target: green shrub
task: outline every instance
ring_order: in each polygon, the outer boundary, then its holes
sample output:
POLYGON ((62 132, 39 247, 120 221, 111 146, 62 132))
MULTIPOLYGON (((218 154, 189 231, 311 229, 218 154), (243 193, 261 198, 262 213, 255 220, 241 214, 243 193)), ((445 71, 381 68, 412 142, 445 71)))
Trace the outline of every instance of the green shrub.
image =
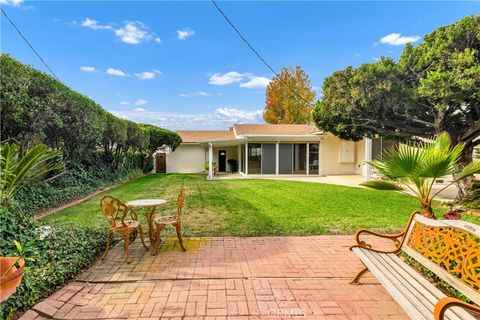
POLYGON ((87 194, 107 185, 131 179, 142 174, 142 155, 138 153, 125 157, 120 164, 116 167, 105 157, 103 153, 92 153, 84 158, 82 162, 70 163, 67 170, 66 174, 48 182, 41 182, 27 186, 20 191, 16 197, 17 207, 28 215, 32 215, 43 209, 57 206, 70 200, 75 199, 87 194))
POLYGON ((21 285, 17 288, 17 292, 1 305, 2 318, 11 318, 28 309, 38 302, 44 297, 57 289, 57 287, 65 284, 94 261, 104 249, 105 243, 105 230, 78 228, 71 226, 50 226, 48 236, 45 232, 42 239, 41 224, 29 220, 27 216, 16 211, 2 207, 0 211, 0 232, 2 236, 0 240, 0 256, 16 256, 13 240, 19 241, 23 245, 32 244, 25 248, 28 256, 36 261, 27 261, 21 285))

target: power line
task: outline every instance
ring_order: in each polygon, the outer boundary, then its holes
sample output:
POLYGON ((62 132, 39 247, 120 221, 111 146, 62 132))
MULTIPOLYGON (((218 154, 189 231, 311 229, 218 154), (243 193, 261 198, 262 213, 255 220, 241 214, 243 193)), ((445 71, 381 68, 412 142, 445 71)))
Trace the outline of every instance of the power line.
POLYGON ((4 10, 2 7, 1 10, 4 15, 10 23, 18 33, 21 37, 27 44, 42 62, 55 78, 59 81, 61 81, 59 79, 49 66, 40 55, 34 48, 26 38, 15 24, 10 18, 4 10))
POLYGON ((218 5, 215 0, 211 0, 214 5, 219 12, 225 19, 228 23, 235 31, 238 35, 243 41, 250 49, 275 76, 279 79, 294 93, 300 98, 309 104, 311 104, 311 102, 306 99, 299 94, 295 89, 290 86, 287 82, 283 80, 277 72, 271 66, 249 42, 236 27, 218 5))

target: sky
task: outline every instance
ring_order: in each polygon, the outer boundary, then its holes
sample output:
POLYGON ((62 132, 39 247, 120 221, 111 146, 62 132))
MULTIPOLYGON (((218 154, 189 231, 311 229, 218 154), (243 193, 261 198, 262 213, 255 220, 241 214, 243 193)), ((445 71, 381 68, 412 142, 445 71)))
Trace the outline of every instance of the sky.
MULTIPOLYGON (((148 123, 175 130, 184 129, 226 129, 234 123, 261 123, 265 100, 265 89, 273 74, 240 39, 210 1, 180 2, 142 1, 40 1, 0 0, 2 7, 63 83, 92 99, 117 116, 138 122, 148 123)), ((383 55, 397 60, 406 43, 420 44, 424 36, 439 27, 451 24, 466 16, 480 13, 480 0, 467 2, 422 2, 406 1, 400 2, 362 1, 348 2, 293 2, 253 1, 245 2, 219 1, 218 5, 255 48, 277 72, 286 66, 301 66, 309 76, 314 89, 320 97, 323 78, 344 67, 376 62, 383 55)), ((1 52, 43 71, 48 72, 46 68, 2 15, 1 24, 1 52)))

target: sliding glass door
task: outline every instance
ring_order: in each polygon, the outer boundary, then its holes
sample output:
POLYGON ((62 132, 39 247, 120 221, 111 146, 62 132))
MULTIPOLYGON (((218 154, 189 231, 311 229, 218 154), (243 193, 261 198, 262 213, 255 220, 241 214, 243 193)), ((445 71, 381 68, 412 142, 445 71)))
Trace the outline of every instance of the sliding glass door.
POLYGON ((262 153, 261 164, 262 162, 261 173, 264 174, 275 174, 276 172, 276 144, 272 143, 263 143, 262 146, 262 153))
POLYGON ((293 174, 306 174, 306 163, 307 145, 305 144, 294 144, 293 147, 293 174))
POLYGON ((319 174, 319 144, 309 144, 309 173, 310 175, 319 174))
POLYGON ((249 143, 248 146, 248 174, 260 174, 261 172, 261 167, 262 151, 261 144, 257 143, 249 143))

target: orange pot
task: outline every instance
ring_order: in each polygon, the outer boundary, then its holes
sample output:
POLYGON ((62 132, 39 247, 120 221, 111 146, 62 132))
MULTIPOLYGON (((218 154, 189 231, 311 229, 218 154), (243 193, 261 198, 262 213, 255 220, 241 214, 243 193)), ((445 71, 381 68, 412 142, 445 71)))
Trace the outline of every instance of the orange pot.
POLYGON ((15 294, 16 289, 21 282, 25 262, 23 259, 19 259, 18 264, 20 267, 13 266, 7 274, 3 275, 18 258, 16 257, 0 257, 0 277, 1 275, 0 284, 0 302, 7 300, 14 292, 15 294))

